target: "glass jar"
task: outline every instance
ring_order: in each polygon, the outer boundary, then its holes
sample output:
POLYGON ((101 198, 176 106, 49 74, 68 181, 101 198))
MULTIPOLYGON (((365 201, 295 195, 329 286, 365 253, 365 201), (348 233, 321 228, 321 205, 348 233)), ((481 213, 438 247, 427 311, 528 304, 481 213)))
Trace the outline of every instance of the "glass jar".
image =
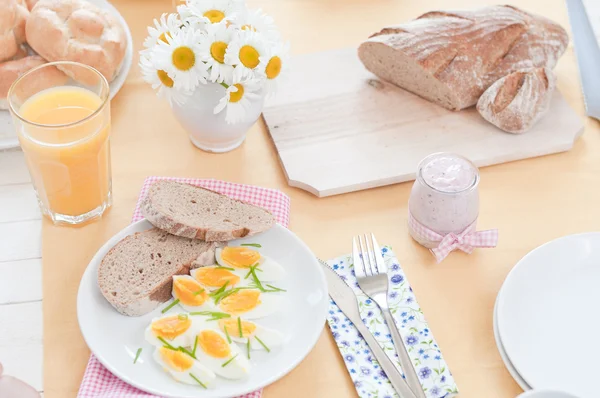
MULTIPOLYGON (((479 199, 478 186, 480 177, 478 169, 471 161, 464 157, 453 153, 434 153, 423 159, 418 165, 417 176, 411 191, 409 202, 409 213, 420 224, 442 236, 451 233, 458 234, 471 224, 476 223, 479 211, 479 199)), ((423 236, 413 229, 409 224, 409 231, 412 237, 420 244, 428 248, 436 248, 440 241, 433 241, 423 236)))

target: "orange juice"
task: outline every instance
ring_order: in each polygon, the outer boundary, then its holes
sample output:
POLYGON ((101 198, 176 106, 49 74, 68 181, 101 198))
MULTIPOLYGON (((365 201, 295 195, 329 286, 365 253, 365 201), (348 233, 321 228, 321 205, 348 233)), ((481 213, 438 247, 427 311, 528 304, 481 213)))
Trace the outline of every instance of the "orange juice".
POLYGON ((110 204, 111 181, 109 140, 110 122, 110 108, 96 93, 84 88, 73 86, 60 86, 44 90, 31 96, 20 106, 19 114, 28 122, 18 128, 19 139, 27 160, 29 170, 44 211, 69 216, 80 216, 110 204))

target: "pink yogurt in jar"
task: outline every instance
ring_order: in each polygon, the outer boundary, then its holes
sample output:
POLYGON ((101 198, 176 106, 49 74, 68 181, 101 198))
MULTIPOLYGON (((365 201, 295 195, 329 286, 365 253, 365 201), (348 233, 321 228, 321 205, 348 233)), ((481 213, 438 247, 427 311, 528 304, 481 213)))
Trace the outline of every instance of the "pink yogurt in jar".
MULTIPOLYGON (((459 155, 451 153, 436 153, 426 157, 419 163, 416 180, 412 188, 409 201, 409 211, 419 223, 443 236, 452 232, 457 234, 461 232, 468 226, 476 222, 479 211, 479 197, 478 193, 479 175, 477 167, 469 160, 459 155)), ((439 242, 432 241, 418 234, 409 226, 409 232, 415 241, 428 248, 437 247, 439 242)))

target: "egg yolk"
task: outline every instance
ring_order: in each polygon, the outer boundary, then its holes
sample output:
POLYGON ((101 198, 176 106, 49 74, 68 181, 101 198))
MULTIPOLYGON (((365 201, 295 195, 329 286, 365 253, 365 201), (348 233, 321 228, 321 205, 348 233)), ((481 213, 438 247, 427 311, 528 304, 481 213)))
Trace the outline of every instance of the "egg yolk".
POLYGON ((230 336, 241 337, 249 337, 254 333, 256 329, 256 325, 252 322, 245 321, 241 321, 242 336, 239 336, 239 326, 237 318, 229 318, 227 319, 223 319, 219 321, 219 328, 225 332, 227 328, 227 332, 230 336))
POLYGON ((192 322, 189 318, 183 318, 177 315, 171 316, 160 319, 152 323, 151 329, 155 336, 159 336, 171 340, 182 334, 187 331, 190 327, 192 322))
POLYGON ((251 290, 240 290, 226 297, 220 301, 220 308, 225 312, 235 314, 243 313, 251 310, 256 307, 261 303, 260 298, 260 291, 256 290, 251 290))
POLYGON ((212 330, 204 330, 199 333, 197 337, 198 339, 198 344, 204 352, 213 357, 218 358, 226 358, 231 354, 231 350, 229 345, 225 339, 221 335, 216 332, 212 330))
POLYGON ((212 287, 222 287, 227 281, 229 287, 236 285, 240 281, 240 277, 234 274, 226 269, 220 269, 216 268, 204 267, 205 268, 200 268, 196 271, 195 276, 196 280, 204 285, 212 287))
POLYGON ((248 268, 252 266, 258 262, 261 257, 260 253, 254 250, 243 247, 224 247, 221 252, 221 259, 233 267, 240 268, 248 268))
POLYGON ((160 356, 166 365, 177 371, 182 372, 190 369, 193 365, 193 359, 189 356, 181 351, 177 351, 164 347, 159 347, 160 356))
POLYGON ((202 287, 199 283, 191 279, 183 278, 178 278, 173 280, 173 288, 175 297, 179 299, 181 303, 192 306, 199 306, 203 304, 208 298, 208 294, 202 287))

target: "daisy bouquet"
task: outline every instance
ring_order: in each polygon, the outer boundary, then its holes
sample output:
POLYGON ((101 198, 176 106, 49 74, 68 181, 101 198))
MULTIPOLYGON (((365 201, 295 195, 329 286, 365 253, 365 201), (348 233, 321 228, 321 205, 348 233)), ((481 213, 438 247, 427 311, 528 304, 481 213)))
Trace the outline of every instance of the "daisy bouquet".
POLYGON ((275 93, 281 78, 285 76, 289 57, 289 45, 282 42, 272 18, 258 10, 247 10, 244 0, 188 0, 177 8, 177 13, 163 14, 148 30, 149 35, 144 42, 144 48, 140 53, 140 65, 144 79, 164 98, 171 104, 183 105, 190 98, 197 87, 202 84, 220 84, 227 90, 214 109, 214 113, 226 112, 225 119, 227 123, 236 123, 243 120, 251 101, 275 93))

